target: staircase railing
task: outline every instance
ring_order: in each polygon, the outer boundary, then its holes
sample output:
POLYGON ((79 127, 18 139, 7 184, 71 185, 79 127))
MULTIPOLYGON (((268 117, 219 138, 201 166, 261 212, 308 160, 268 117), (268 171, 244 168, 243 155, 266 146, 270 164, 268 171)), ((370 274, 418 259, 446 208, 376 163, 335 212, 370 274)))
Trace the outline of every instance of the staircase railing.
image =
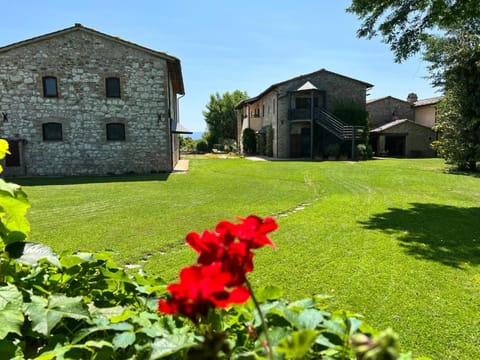
POLYGON ((330 132, 338 138, 342 140, 348 140, 353 138, 355 133, 355 138, 360 138, 364 127, 358 126, 354 126, 345 124, 344 122, 333 115, 329 113, 322 109, 318 108, 315 115, 316 123, 324 128, 330 132))

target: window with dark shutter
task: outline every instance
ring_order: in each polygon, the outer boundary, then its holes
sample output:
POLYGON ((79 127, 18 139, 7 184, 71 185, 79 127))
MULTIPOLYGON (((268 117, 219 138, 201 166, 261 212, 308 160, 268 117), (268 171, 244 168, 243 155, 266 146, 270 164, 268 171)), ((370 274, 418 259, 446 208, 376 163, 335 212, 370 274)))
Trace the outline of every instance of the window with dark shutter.
POLYGON ((119 98, 121 97, 120 86, 120 79, 117 77, 109 77, 105 79, 106 97, 109 98, 119 98))
POLYGON ((62 125, 61 123, 49 122, 50 123, 46 123, 42 124, 43 140, 46 141, 62 141, 63 139, 62 129, 62 125))
POLYGON ((109 123, 106 125, 107 139, 109 141, 125 141, 125 125, 121 123, 109 123))
POLYGON ((46 76, 42 78, 43 82, 43 91, 44 97, 58 97, 58 93, 57 78, 52 76, 46 76))

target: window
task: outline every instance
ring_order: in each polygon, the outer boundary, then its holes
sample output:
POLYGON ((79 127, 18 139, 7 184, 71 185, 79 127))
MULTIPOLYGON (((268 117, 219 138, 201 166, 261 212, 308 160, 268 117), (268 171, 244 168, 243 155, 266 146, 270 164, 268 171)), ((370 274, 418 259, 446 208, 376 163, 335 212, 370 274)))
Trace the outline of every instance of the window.
POLYGON ((43 82, 43 91, 44 97, 58 97, 58 95, 57 78, 52 76, 46 76, 42 78, 43 82))
POLYGON ((107 140, 112 141, 125 141, 125 125, 121 123, 110 123, 106 125, 107 135, 107 140))
MULTIPOLYGON (((298 109, 310 109, 311 105, 311 98, 309 97, 297 97, 295 100, 295 108, 298 109)), ((314 107, 318 107, 318 99, 316 96, 314 99, 314 107)))
POLYGON ((109 77, 105 79, 106 97, 109 98, 120 98, 120 79, 117 77, 109 77))
POLYGON ((62 129, 62 125, 63 124, 59 123, 49 122, 51 123, 45 123, 42 125, 43 139, 45 141, 62 141, 63 139, 62 129))

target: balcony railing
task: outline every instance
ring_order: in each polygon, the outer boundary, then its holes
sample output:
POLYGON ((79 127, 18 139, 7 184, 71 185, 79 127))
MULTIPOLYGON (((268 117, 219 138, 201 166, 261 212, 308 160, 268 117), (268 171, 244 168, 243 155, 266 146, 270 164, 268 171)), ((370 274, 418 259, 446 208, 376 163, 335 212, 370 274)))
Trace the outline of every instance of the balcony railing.
MULTIPOLYGON (((306 120, 306 119, 310 120, 311 118, 311 108, 300 108, 298 109, 290 109, 289 112, 289 120, 306 120)), ((318 118, 320 112, 320 108, 316 107, 314 109, 314 119, 318 118)))

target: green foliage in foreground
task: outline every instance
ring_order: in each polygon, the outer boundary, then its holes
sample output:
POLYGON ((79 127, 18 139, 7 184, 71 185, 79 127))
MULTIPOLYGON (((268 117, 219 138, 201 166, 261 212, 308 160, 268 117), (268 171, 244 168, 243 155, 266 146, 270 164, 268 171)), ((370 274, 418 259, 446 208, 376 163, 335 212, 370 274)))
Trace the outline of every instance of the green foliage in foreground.
MULTIPOLYGON (((25 216, 29 204, 24 192, 16 185, 0 180, 0 331, 0 354, 2 359, 136 359, 329 359, 411 359, 410 354, 400 355, 397 337, 392 331, 377 334, 353 314, 327 311, 321 302, 322 298, 316 297, 290 303, 281 298, 282 294, 278 288, 267 288, 257 291, 260 311, 256 312, 252 302, 226 310, 216 310, 210 314, 208 323, 194 326, 184 319, 160 315, 157 311, 158 296, 166 291, 161 279, 146 276, 142 271, 132 274, 119 267, 106 254, 64 253, 58 258, 47 246, 25 242, 29 229, 25 216), (266 353, 265 339, 274 350, 273 354, 266 353)), ((5 142, 0 140, 0 160, 8 151, 5 142)))

